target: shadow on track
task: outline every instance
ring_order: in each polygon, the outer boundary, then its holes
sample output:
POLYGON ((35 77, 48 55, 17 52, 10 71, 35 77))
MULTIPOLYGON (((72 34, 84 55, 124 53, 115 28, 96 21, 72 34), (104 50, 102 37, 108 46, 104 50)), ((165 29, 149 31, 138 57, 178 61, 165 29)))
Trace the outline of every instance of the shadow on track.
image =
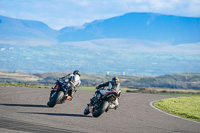
POLYGON ((23 121, 12 119, 7 118, 3 117, 0 116, 0 128, 6 129, 10 129, 12 133, 13 132, 16 131, 21 133, 22 132, 40 133, 83 133, 83 132, 71 130, 69 129, 65 129, 53 127, 39 124, 35 123, 34 123, 23 121))
POLYGON ((39 105, 25 104, 0 104, 0 105, 7 106, 15 106, 28 107, 36 107, 47 108, 49 106, 45 105, 39 105))
POLYGON ((60 116, 65 116, 78 117, 91 117, 93 116, 88 116, 81 114, 73 114, 59 113, 46 113, 32 112, 19 112, 21 113, 34 114, 38 114, 47 115, 60 116))

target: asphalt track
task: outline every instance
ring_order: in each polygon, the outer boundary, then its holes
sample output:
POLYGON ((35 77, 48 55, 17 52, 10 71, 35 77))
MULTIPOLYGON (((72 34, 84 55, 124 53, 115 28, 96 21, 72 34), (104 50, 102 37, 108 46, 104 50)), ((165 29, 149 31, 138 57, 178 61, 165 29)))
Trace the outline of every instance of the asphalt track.
POLYGON ((116 110, 110 110, 106 113, 102 114, 99 118, 95 118, 90 115, 84 117, 83 112, 88 102, 89 102, 89 98, 93 95, 94 91, 77 91, 74 96, 74 99, 63 104, 56 105, 53 109, 46 106, 48 99, 50 90, 48 89, 35 88, 15 87, 0 87, 0 132, 5 133, 24 133, 28 132, 39 133, 45 132, 46 133, 115 133, 182 133, 200 133, 200 124, 182 119, 176 118, 161 112, 151 107, 149 103, 156 100, 172 97, 173 96, 162 95, 148 94, 126 93, 122 93, 121 95, 119 108, 116 110))

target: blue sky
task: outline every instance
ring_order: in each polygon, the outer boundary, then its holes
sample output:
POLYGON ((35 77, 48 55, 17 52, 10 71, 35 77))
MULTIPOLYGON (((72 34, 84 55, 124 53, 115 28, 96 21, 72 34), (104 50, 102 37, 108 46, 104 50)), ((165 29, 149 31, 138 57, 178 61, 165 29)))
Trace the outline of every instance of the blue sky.
POLYGON ((131 12, 152 12, 157 13, 174 15, 192 17, 200 17, 200 0, 0 0, 0 15, 6 16, 14 18, 30 20, 36 20, 41 21, 45 23, 49 26, 54 29, 60 29, 66 26, 80 26, 86 23, 91 22, 95 20, 104 19, 125 14, 131 12))

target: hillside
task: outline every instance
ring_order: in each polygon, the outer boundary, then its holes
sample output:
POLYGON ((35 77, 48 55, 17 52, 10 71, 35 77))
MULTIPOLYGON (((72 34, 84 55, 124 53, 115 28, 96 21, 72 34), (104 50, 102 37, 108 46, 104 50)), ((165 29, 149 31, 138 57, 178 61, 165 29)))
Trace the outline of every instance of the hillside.
MULTIPOLYGON (((183 89, 191 89, 200 90, 200 73, 189 73, 177 74, 158 76, 154 77, 134 76, 113 75, 92 74, 89 74, 83 73, 81 77, 82 85, 83 86, 95 86, 101 83, 111 80, 113 76, 118 76, 120 80, 120 82, 123 87, 136 88, 157 87, 162 88, 183 89)), ((17 72, 12 72, 0 71, 0 82, 3 83, 16 83, 37 84, 54 84, 56 80, 60 77, 66 76, 64 75, 68 73, 65 73, 58 72, 56 73, 36 73, 36 74, 17 72)))
POLYGON ((1 39, 0 43, 6 44, 17 45, 34 45, 32 46, 39 45, 49 45, 53 43, 51 42, 56 42, 57 31, 52 29, 45 24, 41 22, 37 21, 25 20, 16 19, 3 16, 0 16, 0 39, 1 39))
POLYGON ((98 39, 109 38, 119 38, 134 39, 147 40, 159 42, 164 42, 174 44, 189 43, 200 42, 200 18, 184 17, 168 15, 157 14, 153 13, 129 13, 124 15, 115 17, 109 19, 101 20, 97 20, 93 22, 84 25, 78 28, 66 27, 60 30, 60 33, 58 37, 59 41, 63 42, 68 41, 82 41, 98 39))
POLYGON ((128 13, 123 15, 103 20, 96 20, 90 23, 87 23, 81 26, 77 27, 65 27, 59 30, 54 30, 49 27, 45 24, 41 22, 37 21, 25 20, 16 19, 3 16, 0 16, 0 38, 3 43, 24 45, 25 44, 35 44, 30 41, 34 41, 36 45, 43 45, 47 42, 49 46, 58 42, 62 42, 85 41, 98 39, 115 38, 146 40, 158 42, 163 42, 173 44, 173 45, 178 44, 193 43, 200 42, 200 24, 200 18, 188 17, 175 16, 171 15, 167 15, 152 13, 128 13))

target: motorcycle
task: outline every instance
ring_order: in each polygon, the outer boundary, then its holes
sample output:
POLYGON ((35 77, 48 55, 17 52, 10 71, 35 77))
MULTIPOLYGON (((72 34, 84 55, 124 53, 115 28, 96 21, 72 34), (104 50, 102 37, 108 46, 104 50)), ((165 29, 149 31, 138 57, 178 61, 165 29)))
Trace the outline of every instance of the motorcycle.
POLYGON ((68 100, 71 100, 72 99, 70 95, 69 94, 71 90, 69 88, 65 90, 62 86, 63 82, 62 84, 62 81, 57 80, 55 84, 54 88, 52 88, 52 91, 51 89, 49 100, 47 104, 49 107, 53 107, 57 104, 61 104, 68 100))
MULTIPOLYGON (((114 104, 115 100, 118 100, 118 98, 120 95, 121 91, 117 93, 118 92, 111 91, 109 91, 104 94, 106 95, 102 95, 100 92, 99 94, 95 93, 95 95, 90 99, 90 103, 87 106, 84 111, 84 115, 89 115, 87 114, 91 113, 93 117, 98 117, 105 112, 106 112, 110 109, 113 109, 113 107, 118 108, 114 104)), ((106 88, 101 88, 98 90, 106 90, 106 88)))

